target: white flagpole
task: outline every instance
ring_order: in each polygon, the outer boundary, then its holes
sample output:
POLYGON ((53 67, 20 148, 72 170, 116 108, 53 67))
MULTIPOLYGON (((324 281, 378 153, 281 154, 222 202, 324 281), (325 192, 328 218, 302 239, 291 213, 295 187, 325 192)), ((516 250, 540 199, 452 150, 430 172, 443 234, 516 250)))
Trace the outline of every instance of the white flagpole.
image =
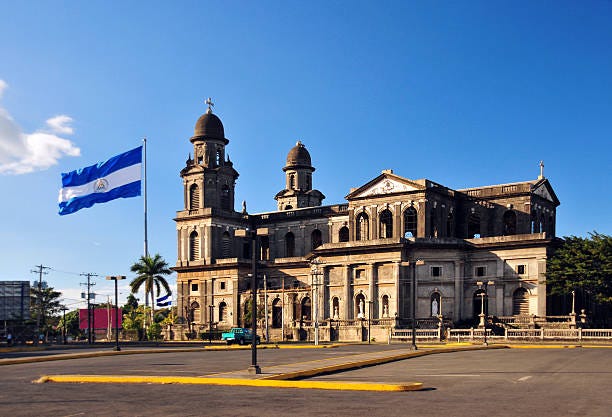
POLYGON ((147 138, 146 140, 146 136, 143 140, 143 159, 144 165, 143 180, 144 178, 143 185, 144 207, 144 255, 145 257, 149 255, 148 248, 148 236, 147 213, 147 173, 146 150, 146 144, 147 138))

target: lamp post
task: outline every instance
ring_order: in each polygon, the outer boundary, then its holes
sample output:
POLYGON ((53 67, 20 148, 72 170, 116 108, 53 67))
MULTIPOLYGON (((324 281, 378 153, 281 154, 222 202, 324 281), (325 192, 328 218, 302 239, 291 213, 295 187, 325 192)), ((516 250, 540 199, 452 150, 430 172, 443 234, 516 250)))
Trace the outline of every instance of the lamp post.
POLYGON ((368 300, 368 344, 371 344, 371 338, 372 340, 371 333, 371 326, 372 316, 373 300, 368 300))
POLYGON ((480 325, 482 325, 484 329, 483 343, 486 347, 488 345, 487 338, 487 315, 485 312, 484 302, 487 295, 487 287, 490 285, 494 285, 493 281, 482 282, 484 281, 478 281, 476 284, 484 291, 478 295, 481 296, 481 308, 480 321, 480 325))
POLYGON ((118 280, 122 280, 126 279, 126 276, 107 276, 106 279, 109 280, 113 280, 115 284, 115 335, 116 345, 114 349, 116 351, 120 351, 119 340, 119 318, 118 295, 118 280))
POLYGON ((411 309, 412 321, 411 338, 412 340, 411 349, 416 350, 418 349, 416 343, 416 306, 417 302, 416 281, 416 266, 425 264, 424 260, 420 259, 416 259, 412 262, 411 287, 411 298, 412 302, 411 309))
POLYGON ((321 274, 321 272, 318 266, 322 263, 316 258, 312 260, 311 274, 312 274, 313 299, 314 317, 314 345, 319 345, 319 331, 318 308, 318 300, 319 296, 318 292, 318 288, 320 284, 319 278, 321 274))
POLYGON ((212 339, 213 321, 214 305, 210 304, 212 305, 209 305, 209 344, 212 344, 212 339))

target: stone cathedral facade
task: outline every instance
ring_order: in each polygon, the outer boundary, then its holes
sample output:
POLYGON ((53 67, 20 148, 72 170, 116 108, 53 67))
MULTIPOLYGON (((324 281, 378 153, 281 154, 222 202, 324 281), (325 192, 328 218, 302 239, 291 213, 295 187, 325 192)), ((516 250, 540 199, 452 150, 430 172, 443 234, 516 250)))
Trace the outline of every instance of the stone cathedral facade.
POLYGON ((312 337, 313 319, 319 319, 321 340, 367 340, 364 332, 369 321, 372 337, 384 338, 391 328, 401 327, 411 318, 412 300, 416 299, 416 317, 424 323, 433 318, 450 323, 470 323, 484 308, 490 316, 546 315, 546 290, 544 280, 546 261, 555 245, 556 208, 560 203, 542 171, 536 180, 456 190, 427 179, 407 179, 387 170, 360 187, 351 190, 341 204, 323 205, 324 194, 314 188, 313 175, 315 171, 308 149, 300 141, 289 150, 284 168, 285 188, 276 193, 276 211, 254 214, 235 209, 235 184, 239 175, 224 151, 228 143, 222 122, 212 111, 209 103, 209 110, 197 120, 191 142, 193 150, 180 173, 183 183, 183 204, 175 219, 177 231, 177 303, 181 324, 174 338, 184 337, 185 329, 206 331, 211 326, 221 329, 244 324, 246 301, 250 299, 251 241, 242 231, 255 226, 258 231, 256 254, 258 265, 260 326, 266 313, 270 340, 302 340, 312 337))

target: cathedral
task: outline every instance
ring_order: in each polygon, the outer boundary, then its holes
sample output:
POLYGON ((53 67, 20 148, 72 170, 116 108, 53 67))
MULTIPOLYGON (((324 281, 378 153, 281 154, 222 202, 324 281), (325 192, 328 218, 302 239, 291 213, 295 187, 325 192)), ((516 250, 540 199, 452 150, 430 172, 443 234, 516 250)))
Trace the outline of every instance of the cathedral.
POLYGON ((250 313, 252 259, 256 259, 258 288, 258 324, 265 328, 268 340, 311 340, 315 321, 322 341, 353 341, 385 338, 391 330, 407 326, 413 317, 413 308, 420 327, 432 322, 476 326, 481 313, 496 317, 546 315, 546 261, 556 244, 555 231, 557 198, 541 167, 539 178, 520 182, 454 190, 427 179, 408 179, 386 170, 360 187, 350 190, 343 203, 324 205, 325 194, 314 188, 313 175, 315 171, 308 149, 299 141, 289 151, 284 165, 285 187, 276 194, 276 212, 248 213, 244 204, 239 211, 235 210, 235 185, 239 174, 226 154, 227 140, 222 122, 213 112, 209 101, 209 109, 197 120, 191 141, 193 148, 180 175, 183 181, 183 206, 176 216, 178 252, 176 266, 179 325, 175 327, 174 338, 181 339, 188 333, 249 325, 250 313))

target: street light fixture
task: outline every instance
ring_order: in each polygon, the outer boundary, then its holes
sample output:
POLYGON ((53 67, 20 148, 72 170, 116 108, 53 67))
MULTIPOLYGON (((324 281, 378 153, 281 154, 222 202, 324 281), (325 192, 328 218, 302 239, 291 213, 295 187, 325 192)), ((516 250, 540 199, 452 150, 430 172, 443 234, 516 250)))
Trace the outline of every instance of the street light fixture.
POLYGON ((483 343, 486 347, 488 345, 487 338, 487 314, 485 313, 484 302, 487 295, 487 287, 490 285, 494 285, 494 281, 490 281, 484 282, 479 280, 476 284, 484 291, 478 295, 481 297, 481 308, 480 321, 479 325, 483 326, 484 330, 483 343))
POLYGON ((107 276, 106 279, 109 280, 113 280, 115 284, 115 327, 116 325, 115 332, 115 336, 116 342, 115 351, 120 351, 119 340, 119 318, 118 295, 118 280, 122 280, 126 279, 126 276, 107 276))

